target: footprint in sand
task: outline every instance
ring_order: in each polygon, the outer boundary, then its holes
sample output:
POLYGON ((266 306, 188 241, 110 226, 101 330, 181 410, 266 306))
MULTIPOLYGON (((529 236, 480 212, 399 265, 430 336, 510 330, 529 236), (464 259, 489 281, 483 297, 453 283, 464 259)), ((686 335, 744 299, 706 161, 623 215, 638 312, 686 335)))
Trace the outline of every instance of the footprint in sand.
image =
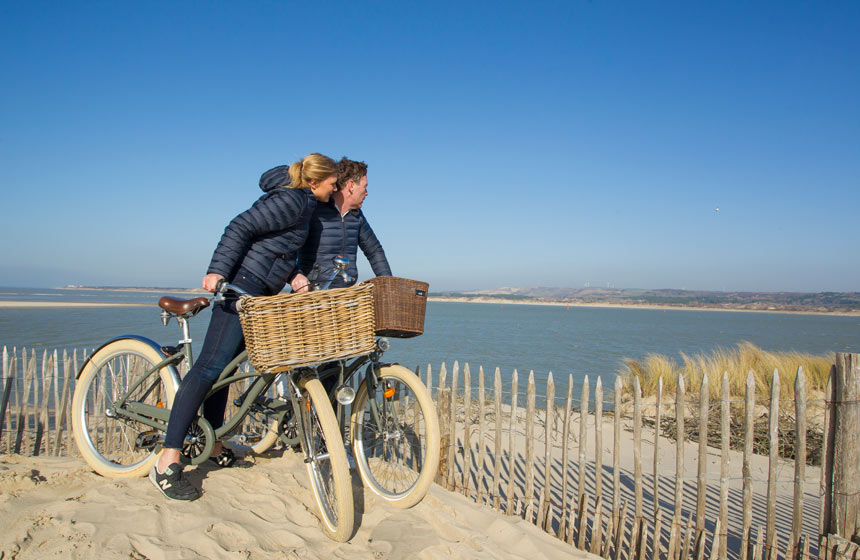
POLYGON ((252 535, 243 527, 233 522, 222 521, 211 525, 206 530, 206 534, 210 536, 222 549, 229 551, 238 551, 247 550, 250 548, 256 548, 257 544, 256 538, 252 535))
POLYGON ((439 544, 439 537, 436 531, 415 523, 414 520, 400 519, 391 517, 380 522, 373 530, 369 538, 369 546, 376 558, 415 558, 421 551, 439 544))

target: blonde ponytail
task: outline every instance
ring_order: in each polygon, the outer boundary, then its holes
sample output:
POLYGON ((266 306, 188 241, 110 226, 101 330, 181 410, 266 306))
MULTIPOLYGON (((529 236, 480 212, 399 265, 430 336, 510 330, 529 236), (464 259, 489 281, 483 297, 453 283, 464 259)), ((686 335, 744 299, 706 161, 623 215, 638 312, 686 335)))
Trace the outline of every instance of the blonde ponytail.
POLYGON ((330 158, 318 153, 311 153, 301 160, 291 164, 288 173, 290 177, 290 183, 289 188, 310 188, 310 181, 321 181, 337 173, 336 163, 330 158))

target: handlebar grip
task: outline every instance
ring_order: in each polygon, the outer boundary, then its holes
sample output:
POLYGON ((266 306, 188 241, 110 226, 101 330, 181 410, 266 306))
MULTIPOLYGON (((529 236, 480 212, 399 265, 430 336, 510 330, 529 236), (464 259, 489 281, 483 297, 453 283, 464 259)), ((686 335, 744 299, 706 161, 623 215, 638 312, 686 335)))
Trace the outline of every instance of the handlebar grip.
POLYGON ((215 293, 222 293, 223 288, 226 282, 226 280, 222 278, 216 282, 215 293))

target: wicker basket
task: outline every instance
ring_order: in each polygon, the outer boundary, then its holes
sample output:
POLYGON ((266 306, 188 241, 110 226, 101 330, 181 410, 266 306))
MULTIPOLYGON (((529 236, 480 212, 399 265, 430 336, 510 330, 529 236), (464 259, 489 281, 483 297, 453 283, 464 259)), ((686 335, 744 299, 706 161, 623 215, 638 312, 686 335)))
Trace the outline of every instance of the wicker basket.
POLYGON ((242 297, 238 309, 249 360, 257 371, 278 372, 302 366, 370 353, 375 346, 372 286, 364 284, 358 286, 297 294, 283 294, 265 297, 242 297))
POLYGON ((365 282, 375 285, 373 295, 376 320, 375 329, 376 335, 400 338, 408 338, 423 334, 427 298, 429 283, 390 276, 379 276, 365 282))

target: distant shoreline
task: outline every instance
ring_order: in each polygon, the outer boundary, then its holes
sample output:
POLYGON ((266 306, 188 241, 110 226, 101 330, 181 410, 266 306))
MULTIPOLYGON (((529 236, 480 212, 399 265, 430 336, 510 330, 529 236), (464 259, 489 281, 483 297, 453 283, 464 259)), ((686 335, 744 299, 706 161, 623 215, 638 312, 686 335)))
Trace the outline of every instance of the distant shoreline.
POLYGON ((137 303, 115 302, 69 302, 21 301, 0 300, 0 308, 74 308, 97 307, 125 307, 148 306, 153 306, 153 303, 137 303))
POLYGON ((640 304, 629 303, 625 304, 604 302, 572 302, 556 300, 544 300, 512 299, 481 297, 457 297, 435 296, 429 295, 427 301, 444 302, 513 305, 561 306, 575 308, 603 308, 696 311, 740 312, 751 313, 768 313, 837 316, 860 317, 860 311, 853 312, 849 311, 817 311, 782 309, 753 309, 707 306, 683 306, 640 304))
POLYGON ((75 286, 61 286, 53 289, 59 290, 92 291, 108 291, 125 292, 148 293, 210 293, 200 288, 170 288, 148 287, 97 287, 75 286))
MULTIPOLYGON (((509 305, 529 305, 582 308, 648 309, 654 310, 710 311, 757 313, 769 313, 832 316, 860 317, 860 310, 837 310, 831 311, 796 309, 773 306, 769 308, 754 308, 710 305, 702 306, 638 303, 590 302, 535 298, 533 297, 513 298, 482 296, 470 296, 454 297, 441 295, 435 296, 431 294, 427 300, 437 302, 471 303, 509 305)), ((148 303, 56 302, 0 301, 0 308, 17 308, 112 307, 153 305, 148 303)), ((63 286, 56 290, 105 292, 109 291, 145 293, 209 294, 205 290, 198 288, 119 287, 63 286)))

